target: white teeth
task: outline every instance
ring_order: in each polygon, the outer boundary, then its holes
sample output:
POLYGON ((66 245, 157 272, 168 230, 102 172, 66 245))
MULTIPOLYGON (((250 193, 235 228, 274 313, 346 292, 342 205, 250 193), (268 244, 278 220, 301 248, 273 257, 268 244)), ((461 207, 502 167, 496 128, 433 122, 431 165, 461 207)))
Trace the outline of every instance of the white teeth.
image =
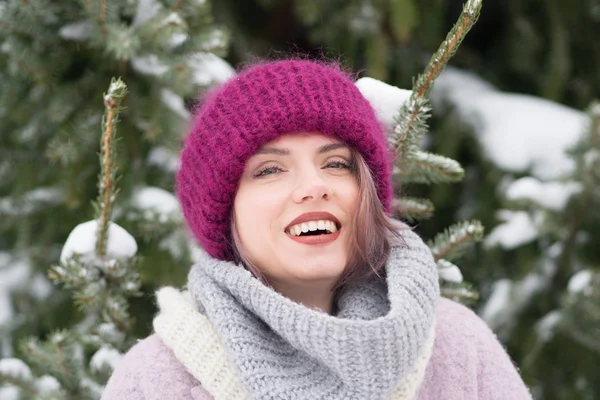
POLYGON ((298 236, 302 233, 305 233, 309 231, 325 230, 331 232, 329 233, 334 233, 338 231, 336 224, 334 222, 325 220, 320 220, 316 221, 310 221, 295 225, 289 228, 288 232, 292 235, 298 236))

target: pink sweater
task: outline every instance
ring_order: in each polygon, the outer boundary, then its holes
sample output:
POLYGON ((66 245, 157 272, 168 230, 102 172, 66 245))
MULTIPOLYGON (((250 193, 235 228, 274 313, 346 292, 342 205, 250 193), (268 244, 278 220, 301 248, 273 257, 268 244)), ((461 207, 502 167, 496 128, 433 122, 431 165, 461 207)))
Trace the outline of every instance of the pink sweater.
MULTIPOLYGON (((436 310, 436 336, 432 355, 417 397, 418 400, 520 400, 531 399, 531 395, 504 349, 492 332, 479 317, 467 308, 455 302, 441 298, 436 310)), ((212 396, 203 389, 195 378, 191 376, 156 335, 152 335, 136 344, 125 356, 112 375, 102 396, 102 400, 142 400, 177 399, 212 400, 212 396)))

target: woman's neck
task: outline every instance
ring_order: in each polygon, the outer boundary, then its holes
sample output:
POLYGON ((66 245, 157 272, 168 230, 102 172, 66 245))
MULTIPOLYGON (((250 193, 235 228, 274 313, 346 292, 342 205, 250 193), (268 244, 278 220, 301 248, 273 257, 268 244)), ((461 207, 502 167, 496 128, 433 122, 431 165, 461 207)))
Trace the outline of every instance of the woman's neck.
POLYGON ((334 308, 333 305, 334 295, 330 283, 324 284, 311 282, 304 284, 281 284, 271 283, 271 285, 275 291, 297 303, 301 304, 310 309, 317 310, 328 314, 332 314, 334 308))

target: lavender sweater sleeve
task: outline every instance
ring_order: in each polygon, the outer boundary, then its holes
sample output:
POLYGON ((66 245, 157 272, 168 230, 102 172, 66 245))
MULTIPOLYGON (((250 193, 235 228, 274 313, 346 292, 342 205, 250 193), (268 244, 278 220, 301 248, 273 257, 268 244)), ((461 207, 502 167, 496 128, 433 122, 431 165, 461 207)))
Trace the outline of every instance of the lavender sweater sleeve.
MULTIPOLYGON (((531 395, 503 347, 492 332, 479 317, 466 307, 446 299, 441 299, 436 310, 436 337, 432 355, 416 400, 530 400, 531 395)), ((110 379, 102 396, 102 400, 147 400, 170 399, 212 400, 212 396, 206 392, 178 361, 173 354, 155 334, 136 344, 125 356, 119 364, 110 379)))
POLYGON ((455 302, 441 298, 436 311, 436 336, 433 353, 427 368, 425 377, 419 391, 418 400, 442 399, 447 400, 471 399, 500 400, 527 400, 532 398, 528 390, 504 348, 482 319, 466 307, 455 302))
POLYGON ((153 335, 135 344, 121 361, 110 378, 100 400, 162 400, 167 399, 188 400, 213 400, 212 396, 203 389, 195 378, 190 375, 175 357, 170 349, 166 347, 158 336, 153 335))

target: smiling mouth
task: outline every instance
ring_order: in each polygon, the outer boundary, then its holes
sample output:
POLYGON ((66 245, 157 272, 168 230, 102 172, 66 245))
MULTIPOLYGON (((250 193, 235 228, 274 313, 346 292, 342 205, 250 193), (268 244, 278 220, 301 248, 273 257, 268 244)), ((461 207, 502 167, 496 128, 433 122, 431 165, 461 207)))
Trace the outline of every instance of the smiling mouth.
POLYGON ((296 235, 296 230, 292 233, 286 232, 287 237, 296 242, 300 244, 314 246, 322 246, 327 245, 335 241, 339 236, 341 231, 341 227, 338 228, 338 226, 332 222, 331 229, 319 229, 318 227, 314 230, 309 229, 305 232, 301 232, 296 235))
POLYGON ((292 226, 286 230, 287 234, 292 236, 299 237, 311 236, 326 235, 334 234, 341 229, 341 225, 333 221, 325 220, 320 220, 316 221, 312 221, 298 224, 292 226))

